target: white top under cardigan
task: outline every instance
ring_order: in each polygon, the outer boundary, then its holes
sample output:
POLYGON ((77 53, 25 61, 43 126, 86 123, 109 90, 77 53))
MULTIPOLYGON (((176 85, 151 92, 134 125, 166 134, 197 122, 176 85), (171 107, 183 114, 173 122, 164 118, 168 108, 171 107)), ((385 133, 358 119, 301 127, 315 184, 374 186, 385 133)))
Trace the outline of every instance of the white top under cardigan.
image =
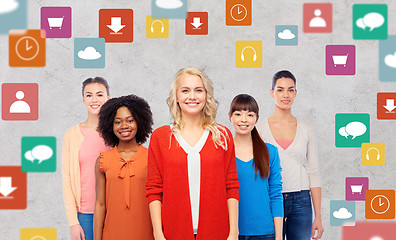
POLYGON ((275 140, 273 136, 268 123, 268 118, 263 122, 257 125, 258 130, 263 140, 277 146, 279 154, 282 170, 283 189, 282 192, 292 192, 304 190, 308 190, 314 187, 320 187, 321 185, 318 164, 318 155, 317 144, 314 132, 311 126, 297 120, 297 128, 295 137, 293 141, 285 151, 275 140))

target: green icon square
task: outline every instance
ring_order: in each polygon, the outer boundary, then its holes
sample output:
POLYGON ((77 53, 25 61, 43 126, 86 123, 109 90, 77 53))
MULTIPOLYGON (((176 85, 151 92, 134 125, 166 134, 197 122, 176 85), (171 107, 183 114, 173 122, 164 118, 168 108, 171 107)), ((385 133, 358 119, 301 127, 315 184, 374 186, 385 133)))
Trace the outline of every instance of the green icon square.
POLYGON ((56 172, 56 138, 54 137, 41 136, 37 137, 32 137, 22 137, 21 144, 21 164, 22 172, 56 172))
POLYGON ((387 39, 388 35, 388 8, 386 4, 353 4, 353 15, 352 19, 353 31, 353 39, 370 39, 374 40, 379 39, 387 39))
POLYGON ((335 115, 335 147, 341 147, 360 148, 362 143, 366 143, 370 142, 370 115, 367 113, 339 113, 335 115))

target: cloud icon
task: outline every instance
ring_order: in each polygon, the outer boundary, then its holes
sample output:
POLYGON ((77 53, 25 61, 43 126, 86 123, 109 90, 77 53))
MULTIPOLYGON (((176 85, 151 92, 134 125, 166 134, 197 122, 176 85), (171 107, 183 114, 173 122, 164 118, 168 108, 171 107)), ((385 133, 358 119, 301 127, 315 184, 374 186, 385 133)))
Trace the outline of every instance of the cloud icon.
POLYGON ((15 0, 4 0, 0 1, 0 14, 4 13, 8 13, 13 11, 17 9, 19 5, 19 3, 15 0))
POLYGON ((85 60, 95 60, 100 58, 101 56, 102 55, 98 52, 96 50, 94 47, 88 46, 90 47, 85 48, 85 50, 82 50, 78 52, 78 57, 85 60))
POLYGON ((284 32, 279 32, 278 35, 279 38, 282 39, 288 40, 293 39, 295 38, 295 34, 292 33, 289 29, 285 29, 285 30, 282 31, 284 32))
POLYGON ((395 68, 396 68, 396 53, 395 51, 394 55, 390 54, 386 56, 384 60, 385 60, 385 64, 390 67, 395 68))
POLYGON ((183 2, 180 0, 156 0, 156 5, 161 8, 168 9, 174 9, 179 8, 183 6, 183 2))
POLYGON ((338 219, 347 219, 352 217, 352 213, 351 213, 345 208, 340 208, 338 211, 334 211, 333 214, 334 217, 338 219))

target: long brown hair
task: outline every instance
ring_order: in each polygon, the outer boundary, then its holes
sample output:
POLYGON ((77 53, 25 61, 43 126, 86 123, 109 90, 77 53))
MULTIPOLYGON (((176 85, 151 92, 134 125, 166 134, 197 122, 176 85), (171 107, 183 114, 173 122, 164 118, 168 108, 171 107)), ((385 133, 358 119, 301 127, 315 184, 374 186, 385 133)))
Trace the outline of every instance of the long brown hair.
MULTIPOLYGON (((252 141, 253 147, 253 165, 255 168, 255 175, 257 178, 257 173, 258 171, 262 179, 268 178, 270 173, 270 169, 269 152, 267 147, 265 143, 260 136, 255 126, 251 132, 252 141)), ((259 108, 257 103, 255 99, 251 96, 247 94, 238 94, 233 100, 230 107, 229 115, 230 119, 232 115, 235 111, 244 111, 255 112, 258 121, 259 115, 259 108)))

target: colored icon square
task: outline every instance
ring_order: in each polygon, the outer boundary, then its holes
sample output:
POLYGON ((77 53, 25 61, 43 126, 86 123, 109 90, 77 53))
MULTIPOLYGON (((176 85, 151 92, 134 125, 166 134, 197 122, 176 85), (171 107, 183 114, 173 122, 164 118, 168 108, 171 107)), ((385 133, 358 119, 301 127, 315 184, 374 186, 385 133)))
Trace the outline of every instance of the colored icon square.
POLYGON ((380 40, 379 43, 379 80, 382 81, 387 82, 396 81, 396 35, 389 35, 387 40, 380 40))
POLYGON ((122 42, 127 43, 133 42, 133 9, 99 9, 99 38, 104 38, 105 42, 120 43, 122 42))
POLYGON ((44 67, 46 63, 46 43, 45 38, 42 38, 41 30, 10 30, 9 35, 9 65, 12 67, 44 67))
POLYGON ((27 0, 1 0, 0 3, 0 34, 8 34, 10 29, 26 29, 27 27, 27 0))
POLYGON ((388 35, 388 9, 386 4, 353 4, 353 18, 352 22, 353 28, 353 39, 387 39, 388 35))
POLYGON ((154 19, 150 16, 146 16, 146 37, 149 38, 168 38, 169 36, 169 20, 167 19, 154 19))
POLYGON ((297 46, 298 44, 298 26, 296 25, 276 25, 275 28, 275 45, 278 46, 297 46))
POLYGON ((21 171, 21 166, 0 166, 0 209, 26 209, 27 203, 27 174, 21 171))
POLYGON ((37 120, 38 118, 39 99, 38 84, 36 83, 2 83, 2 120, 37 120))
POLYGON ((370 142, 370 115, 367 113, 339 113, 335 115, 335 147, 345 147, 358 148, 362 146, 360 144, 370 142))
POLYGON ((208 12, 187 12, 187 17, 185 21, 185 31, 186 35, 207 35, 208 33, 208 12))
POLYGON ((74 43, 74 68, 105 68, 105 38, 75 38, 74 43))
POLYGON ((356 222, 356 225, 352 227, 342 227, 342 239, 345 240, 390 240, 395 238, 396 232, 396 222, 369 222, 356 222))
POLYGON ((354 226, 355 224, 355 218, 356 214, 355 203, 354 201, 336 200, 330 200, 330 225, 333 226, 354 226))
POLYGON ((395 120, 396 118, 396 108, 395 104, 396 100, 396 92, 380 92, 378 93, 377 94, 377 119, 382 120, 387 120, 385 119, 392 120, 390 119, 395 120))
POLYGON ((188 7, 188 1, 186 0, 150 0, 152 1, 152 5, 151 6, 152 12, 151 16, 154 18, 177 19, 185 19, 187 15, 188 7))
POLYGON ((72 11, 71 7, 41 7, 41 30, 45 30, 45 34, 44 38, 70 38, 72 34, 72 11))
POLYGON ((30 137, 22 137, 21 146, 21 164, 23 172, 56 172, 56 137, 48 137, 44 136, 34 137, 28 136, 30 137))
POLYGON ((365 196, 365 219, 395 219, 395 190, 367 190, 365 196))
POLYGON ((252 23, 252 1, 250 0, 226 0, 226 25, 229 26, 250 26, 252 23))
POLYGON ((20 240, 57 240, 57 233, 56 228, 21 228, 20 231, 20 240))
POLYGON ((332 31, 333 20, 332 5, 331 3, 303 3, 303 33, 331 33, 332 31))
POLYGON ((361 164, 364 166, 384 166, 385 164, 385 144, 383 143, 362 143, 361 148, 361 164))
POLYGON ((262 66, 262 41, 236 41, 236 46, 235 57, 236 67, 239 68, 261 68, 262 66))
POLYGON ((326 45, 326 75, 355 75, 356 67, 356 50, 355 45, 326 45))
POLYGON ((346 200, 349 201, 365 201, 365 191, 368 190, 369 186, 369 178, 367 177, 347 177, 345 183, 345 188, 346 200))

